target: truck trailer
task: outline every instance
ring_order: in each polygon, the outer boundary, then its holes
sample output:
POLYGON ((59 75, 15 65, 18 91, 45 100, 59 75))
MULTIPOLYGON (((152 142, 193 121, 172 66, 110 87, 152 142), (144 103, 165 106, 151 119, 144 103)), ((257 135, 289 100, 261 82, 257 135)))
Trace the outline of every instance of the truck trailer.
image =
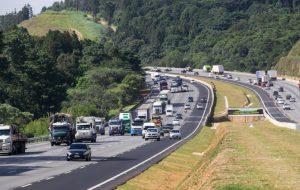
POLYGON ((0 124, 0 153, 3 153, 11 155, 11 154, 24 153, 25 153, 27 140, 27 137, 21 133, 18 126, 14 125, 8 125, 0 124))
POLYGON ((222 75, 224 73, 224 69, 223 65, 213 65, 212 70, 211 72, 215 74, 222 75))
POLYGON ((269 75, 270 80, 277 80, 277 71, 275 70, 268 70, 267 73, 268 77, 269 75))
POLYGON ((137 110, 137 116, 138 118, 143 120, 145 122, 149 121, 151 117, 151 106, 152 108, 151 104, 142 104, 137 110))

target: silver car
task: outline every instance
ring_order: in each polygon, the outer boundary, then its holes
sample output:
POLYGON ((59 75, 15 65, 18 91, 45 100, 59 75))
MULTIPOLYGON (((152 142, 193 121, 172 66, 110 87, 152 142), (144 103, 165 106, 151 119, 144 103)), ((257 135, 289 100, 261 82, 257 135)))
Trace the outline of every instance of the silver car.
POLYGON ((170 131, 170 133, 169 138, 172 139, 181 139, 181 134, 179 130, 176 130, 174 129, 170 131))

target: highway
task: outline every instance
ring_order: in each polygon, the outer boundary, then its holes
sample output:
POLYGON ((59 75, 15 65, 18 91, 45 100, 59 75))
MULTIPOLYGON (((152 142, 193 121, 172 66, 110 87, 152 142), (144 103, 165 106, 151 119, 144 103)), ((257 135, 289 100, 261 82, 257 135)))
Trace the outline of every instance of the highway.
MULTIPOLYGON (((184 117, 182 123, 181 131, 182 135, 182 140, 171 140, 166 136, 160 141, 145 141, 139 136, 98 136, 96 143, 89 143, 92 149, 92 162, 78 161, 73 161, 67 162, 65 158, 67 150, 67 146, 57 146, 51 147, 49 142, 28 145, 26 154, 7 156, 0 156, 0 183, 1 190, 10 189, 26 189, 35 190, 70 189, 74 190, 89 189, 111 189, 133 177, 146 169, 163 158, 200 131, 207 115, 212 104, 212 97, 208 88, 201 84, 189 84, 190 88, 189 92, 176 93, 171 95, 171 102, 174 106, 176 113, 182 113, 184 117), (199 100, 202 96, 208 98, 208 102, 204 110, 195 109, 194 103, 192 109, 186 113, 184 111, 184 105, 187 101, 188 96, 193 96, 195 101, 199 100)), ((171 122, 173 118, 164 118, 163 123, 171 122)))
MULTIPOLYGON (((255 79, 255 75, 251 74, 241 74, 232 72, 228 72, 233 75, 233 79, 228 79, 224 77, 220 76, 219 80, 230 83, 239 85, 247 88, 252 90, 259 95, 260 100, 265 109, 270 116, 271 117, 276 120, 282 122, 296 123, 300 123, 300 119, 299 115, 300 111, 300 97, 297 93, 296 86, 289 84, 285 81, 280 81, 278 80, 274 82, 274 86, 269 90, 266 90, 258 86, 248 83, 248 78, 255 79), (286 92, 280 93, 284 99, 286 94, 290 94, 296 98, 296 102, 291 104, 293 110, 283 110, 281 106, 276 103, 272 95, 273 91, 278 89, 279 86, 283 86, 286 92), (235 81, 234 78, 236 77, 240 77, 240 81, 235 81)), ((205 77, 209 77, 209 73, 203 71, 199 69, 193 69, 199 73, 199 76, 205 77)), ((182 68, 172 68, 171 73, 181 74, 182 68)), ((193 75, 193 72, 187 72, 186 75, 193 75)), ((162 67, 161 69, 166 69, 162 67)))

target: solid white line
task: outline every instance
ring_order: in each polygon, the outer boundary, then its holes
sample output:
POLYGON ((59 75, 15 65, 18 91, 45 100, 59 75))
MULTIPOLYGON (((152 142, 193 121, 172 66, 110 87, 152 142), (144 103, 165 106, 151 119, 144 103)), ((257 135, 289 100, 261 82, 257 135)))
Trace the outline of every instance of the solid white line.
POLYGON ((28 184, 21 186, 23 188, 33 185, 31 184, 28 184))
POLYGON ((52 177, 49 177, 45 180, 49 180, 54 178, 53 175, 52 177))
MULTIPOLYGON (((179 141, 178 141, 165 149, 149 158, 138 164, 132 167, 127 170, 122 172, 115 176, 110 178, 105 181, 98 184, 87 189, 88 190, 93 190, 104 185, 105 184, 131 171, 144 164, 158 156, 163 153, 170 149, 176 145, 189 138, 198 130, 202 123, 206 112, 208 103, 207 103, 205 107, 205 111, 203 112, 202 117, 195 130, 189 135, 183 139, 179 141)), ((208 101, 210 98, 210 91, 206 85, 202 84, 207 90, 208 92, 208 101)), ((213 103, 211 103, 211 105, 210 110, 211 110, 213 103)))
POLYGON ((70 173, 72 171, 66 171, 68 172, 63 172, 66 174, 70 173))

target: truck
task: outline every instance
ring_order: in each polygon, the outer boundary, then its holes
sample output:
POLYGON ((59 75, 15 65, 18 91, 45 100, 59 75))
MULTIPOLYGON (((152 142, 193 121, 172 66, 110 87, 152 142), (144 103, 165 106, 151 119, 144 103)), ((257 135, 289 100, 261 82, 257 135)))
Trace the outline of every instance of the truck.
POLYGON ((76 118, 76 127, 75 140, 76 142, 85 141, 96 142, 97 135, 96 130, 96 126, 95 117, 91 116, 81 116, 76 118))
POLYGON ((270 80, 277 80, 277 71, 275 70, 268 70, 267 73, 268 77, 269 75, 270 80))
POLYGON ((179 76, 177 76, 174 81, 177 83, 177 87, 181 86, 182 84, 182 78, 179 76))
POLYGON ((18 126, 14 125, 10 125, 0 124, 0 153, 3 153, 11 155, 11 154, 24 153, 25 153, 27 140, 27 137, 21 133, 18 126))
POLYGON ((224 69, 223 65, 213 65, 211 72, 214 74, 222 75, 224 73, 224 69))
POLYGON ((107 125, 107 123, 105 119, 106 118, 95 117, 95 120, 96 130, 99 134, 104 135, 105 135, 105 129, 107 125))
POLYGON ((168 85, 167 81, 164 80, 160 82, 160 90, 162 91, 163 90, 167 90, 168 89, 168 85))
POLYGON ((117 134, 124 135, 125 131, 124 125, 122 125, 122 120, 116 119, 111 119, 111 121, 110 119, 108 123, 109 129, 109 136, 111 136, 117 134))
POLYGON ((168 117, 172 117, 173 115, 173 105, 171 104, 167 105, 166 106, 166 116, 168 117))
POLYGON ((132 136, 138 135, 142 135, 142 129, 144 122, 145 121, 139 118, 135 118, 131 125, 131 129, 130 134, 132 136))
POLYGON ((137 110, 137 116, 138 118, 143 120, 144 122, 149 121, 151 117, 150 112, 152 111, 150 111, 152 106, 150 105, 152 104, 142 104, 137 110))
POLYGON ((261 86, 263 81, 266 82, 265 80, 266 72, 264 71, 256 71, 256 77, 257 85, 261 86))
POLYGON ((50 142, 51 146, 58 145, 62 145, 60 144, 65 143, 69 146, 74 141, 75 137, 75 129, 73 124, 73 120, 71 115, 63 113, 58 113, 51 115, 49 119, 50 119, 49 127, 50 135, 50 142))
POLYGON ((160 101, 167 103, 171 102, 169 100, 169 92, 171 91, 167 90, 163 90, 159 93, 159 97, 160 101))
POLYGON ((119 120, 123 121, 122 122, 122 126, 124 127, 125 133, 130 133, 131 125, 132 121, 132 117, 131 113, 127 112, 123 112, 119 114, 119 120))
POLYGON ((211 65, 204 65, 203 67, 203 71, 206 72, 211 72, 212 68, 211 65))
POLYGON ((159 115, 164 113, 163 106, 163 102, 159 100, 160 101, 155 101, 153 104, 153 112, 151 113, 159 115))

